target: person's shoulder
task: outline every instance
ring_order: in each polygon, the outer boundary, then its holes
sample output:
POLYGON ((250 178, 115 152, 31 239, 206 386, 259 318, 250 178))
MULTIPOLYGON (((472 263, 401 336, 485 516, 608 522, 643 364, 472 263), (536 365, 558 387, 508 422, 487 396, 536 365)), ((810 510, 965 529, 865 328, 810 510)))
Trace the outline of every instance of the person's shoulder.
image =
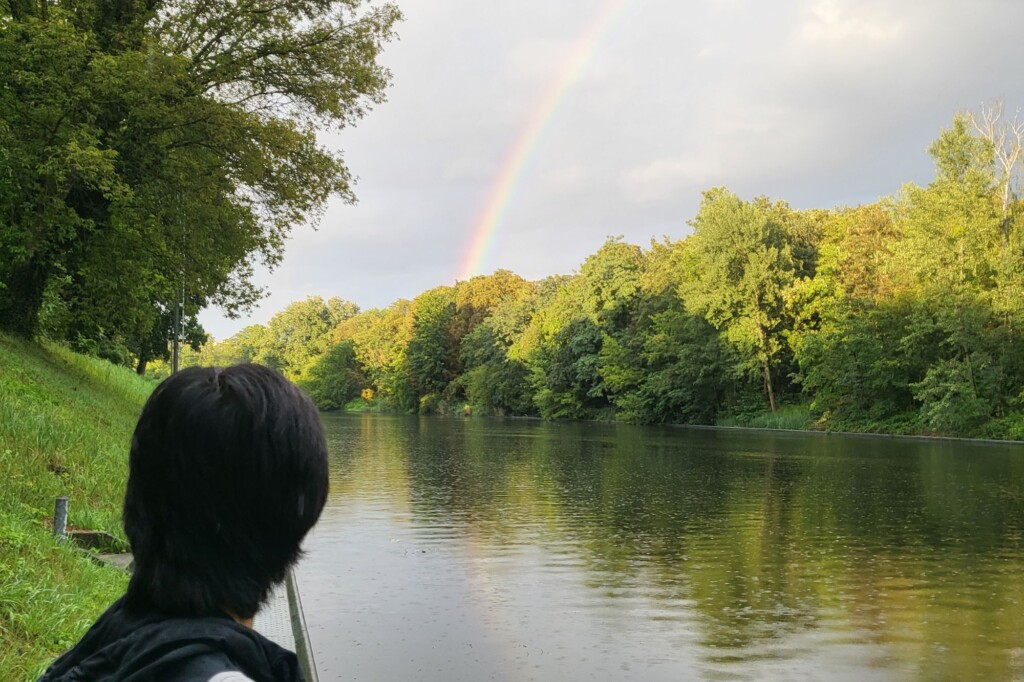
POLYGON ((157 675, 157 679, 174 680, 178 682, 252 682, 256 680, 272 680, 283 682, 301 682, 302 678, 295 654, 280 647, 259 633, 228 618, 208 617, 192 619, 175 619, 165 622, 163 632, 149 639, 161 652, 166 674, 157 675))

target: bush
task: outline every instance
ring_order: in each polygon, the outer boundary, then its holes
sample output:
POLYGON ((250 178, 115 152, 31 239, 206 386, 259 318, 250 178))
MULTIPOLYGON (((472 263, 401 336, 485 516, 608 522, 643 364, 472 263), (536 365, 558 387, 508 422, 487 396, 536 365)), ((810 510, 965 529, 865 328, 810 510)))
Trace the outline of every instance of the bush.
POLYGON ((979 396, 976 375, 982 378, 986 377, 989 363, 978 354, 971 360, 948 360, 939 362, 928 370, 924 379, 912 385, 915 399, 921 401, 920 418, 923 427, 940 433, 956 435, 973 435, 992 413, 989 401, 979 396))

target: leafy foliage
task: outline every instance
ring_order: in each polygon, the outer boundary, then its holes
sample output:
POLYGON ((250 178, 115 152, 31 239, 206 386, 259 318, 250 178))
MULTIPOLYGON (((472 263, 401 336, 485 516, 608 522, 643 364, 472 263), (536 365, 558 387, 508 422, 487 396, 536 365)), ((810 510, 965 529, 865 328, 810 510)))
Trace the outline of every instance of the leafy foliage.
MULTIPOLYGON (((251 282, 255 262, 276 265, 292 227, 316 219, 330 195, 353 201, 349 174, 339 154, 318 143, 317 133, 350 125, 382 98, 391 75, 376 60, 401 15, 389 4, 365 8, 360 0, 286 0, 282 2, 202 2, 198 0, 136 0, 114 3, 85 0, 76 3, 16 2, 0 8, 0 292, 0 327, 28 337, 41 331, 84 348, 113 346, 107 356, 132 357, 141 366, 163 354, 154 348, 155 335, 166 332, 166 312, 184 297, 189 318, 206 306, 218 304, 231 314, 248 309, 262 294, 251 282)), ((302 358, 286 357, 285 364, 301 364, 302 358)))
POLYGON ((745 362, 750 375, 761 373, 771 409, 775 412, 777 377, 785 350, 782 335, 786 323, 784 302, 786 291, 795 281, 798 263, 793 254, 794 238, 786 223, 790 212, 787 206, 761 198, 747 203, 721 187, 706 191, 699 213, 693 222, 694 233, 688 242, 686 257, 687 276, 680 285, 680 294, 691 312, 704 316, 712 325, 721 330, 745 362))
POLYGON ((285 317, 297 328, 320 317, 305 308, 287 311, 266 326, 250 328, 217 346, 295 374, 324 407, 337 407, 362 394, 377 408, 407 411, 539 416, 549 419, 619 419, 640 423, 722 424, 827 429, 1016 437, 1024 436, 1024 235, 1014 166, 996 163, 997 146, 963 115, 932 146, 937 178, 926 187, 907 185, 896 195, 862 207, 802 211, 766 197, 744 200, 722 187, 709 190, 685 240, 656 242, 646 249, 612 237, 573 274, 530 283, 507 271, 435 289, 382 310, 354 311, 318 324, 316 334, 295 335, 301 353, 276 342, 285 317))
POLYGON ((351 340, 345 340, 333 346, 308 366, 297 381, 298 385, 307 391, 317 406, 324 410, 335 410, 345 406, 349 402, 360 396, 362 389, 366 382, 356 359, 354 345, 351 340))

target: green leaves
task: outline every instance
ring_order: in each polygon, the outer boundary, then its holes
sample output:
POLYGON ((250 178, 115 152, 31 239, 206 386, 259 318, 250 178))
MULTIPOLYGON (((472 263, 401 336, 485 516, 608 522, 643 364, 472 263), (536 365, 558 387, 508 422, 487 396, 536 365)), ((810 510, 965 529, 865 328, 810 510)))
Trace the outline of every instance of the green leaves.
POLYGON ((703 316, 732 343, 751 374, 762 373, 772 412, 776 410, 775 383, 784 348, 781 335, 786 321, 784 303, 787 290, 795 282, 798 263, 793 256, 794 232, 788 228, 793 212, 784 203, 773 204, 763 197, 746 203, 723 187, 706 191, 698 216, 692 221, 694 232, 688 241, 685 256, 686 277, 679 286, 679 293, 691 312, 703 316))
MULTIPOLYGON (((1024 212, 1007 187, 1006 164, 993 168, 993 144, 959 118, 932 148, 938 166, 935 180, 926 187, 907 186, 898 195, 861 207, 801 211, 763 197, 745 201, 723 187, 707 191, 688 238, 652 243, 647 250, 612 237, 573 274, 531 283, 506 271, 430 291, 383 309, 347 315, 326 334, 319 303, 311 309, 296 303, 266 328, 251 328, 221 346, 295 375, 323 406, 343 405, 361 381, 376 405, 407 411, 458 412, 463 400, 482 414, 539 414, 544 418, 599 419, 612 417, 638 423, 736 423, 802 427, 811 411, 819 428, 960 435, 1020 436, 1024 371, 1024 212)), ((202 168, 205 156, 184 156, 182 176, 202 168)), ((280 128, 282 148, 302 136, 300 128, 280 128)), ((203 238, 203 251, 216 249, 212 233, 203 238)))
POLYGON ((376 61, 401 15, 393 5, 367 6, 353 0, 262 0, 93 3, 87 0, 74 5, 18 3, 0 17, 0 137, 5 143, 0 168, 0 326, 29 336, 39 329, 44 290, 64 308, 57 315, 68 324, 43 324, 68 339, 114 339, 129 345, 150 334, 156 319, 184 289, 199 308, 216 303, 233 313, 251 306, 260 295, 251 282, 254 261, 277 264, 290 231, 297 225, 315 221, 330 195, 352 202, 351 177, 340 156, 318 143, 317 132, 351 124, 382 99, 391 75, 376 61))
POLYGON ((957 359, 943 360, 930 367, 923 380, 911 385, 915 392, 913 397, 921 403, 921 422, 935 432, 973 435, 977 429, 992 414, 992 406, 983 396, 986 390, 998 387, 998 377, 992 374, 999 371, 993 367, 990 358, 985 353, 976 353, 962 360, 957 359))
POLYGON ((351 340, 344 340, 330 347, 324 354, 313 360, 303 371, 297 382, 300 387, 306 390, 319 408, 325 410, 339 409, 360 395, 361 390, 366 383, 356 359, 354 345, 351 340))

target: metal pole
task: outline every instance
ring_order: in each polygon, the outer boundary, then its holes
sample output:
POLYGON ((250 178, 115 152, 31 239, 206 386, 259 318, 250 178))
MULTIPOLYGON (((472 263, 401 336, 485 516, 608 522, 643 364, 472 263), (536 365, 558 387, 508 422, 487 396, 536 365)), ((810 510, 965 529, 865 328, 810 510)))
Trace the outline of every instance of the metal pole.
POLYGON ((307 682, 319 682, 318 675, 302 606, 297 582, 293 570, 290 569, 286 576, 286 587, 288 598, 292 630, 296 645, 296 654, 299 658, 300 665, 305 675, 307 682))
MULTIPOLYGON (((179 369, 180 350, 181 328, 183 323, 185 288, 184 266, 178 268, 181 283, 179 299, 176 291, 174 306, 173 325, 172 369, 172 374, 177 373, 179 369)), ((179 191, 176 196, 177 200, 177 212, 179 225, 182 229, 181 237, 183 244, 182 255, 186 254, 184 228, 181 218, 183 214, 181 196, 179 191)))
POLYGON ((173 316, 173 329, 172 352, 172 374, 178 372, 179 366, 179 358, 180 316, 179 303, 176 296, 174 303, 173 316))
POLYGON ((68 497, 64 496, 60 496, 56 498, 53 525, 53 529, 54 535, 60 539, 65 539, 67 535, 68 497))

